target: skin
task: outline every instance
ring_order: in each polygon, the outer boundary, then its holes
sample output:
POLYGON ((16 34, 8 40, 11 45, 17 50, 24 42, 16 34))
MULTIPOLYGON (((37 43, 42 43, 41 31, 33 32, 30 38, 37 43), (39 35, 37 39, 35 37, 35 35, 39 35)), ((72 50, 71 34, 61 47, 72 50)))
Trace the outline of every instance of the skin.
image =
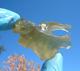
POLYGON ((51 57, 55 56, 55 55, 58 51, 58 49, 63 47, 66 48, 69 46, 70 46, 70 39, 69 35, 59 36, 54 36, 56 35, 52 34, 52 31, 59 30, 68 31, 70 27, 69 25, 60 24, 52 22, 47 23, 46 27, 44 24, 43 28, 42 26, 36 26, 31 22, 26 21, 22 19, 21 19, 17 21, 15 25, 13 30, 15 33, 19 33, 20 35, 19 43, 25 47, 28 47, 32 49, 40 58, 41 59, 43 60, 51 58, 51 57), (42 28, 45 29, 46 30, 42 30, 42 28), (47 27, 46 29, 44 28, 47 27))

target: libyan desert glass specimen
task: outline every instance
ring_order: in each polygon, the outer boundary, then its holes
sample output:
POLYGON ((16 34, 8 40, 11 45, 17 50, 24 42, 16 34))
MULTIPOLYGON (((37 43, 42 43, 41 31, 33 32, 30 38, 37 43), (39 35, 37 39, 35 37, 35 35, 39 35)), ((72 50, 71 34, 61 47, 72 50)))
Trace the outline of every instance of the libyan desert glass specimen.
POLYGON ((38 26, 35 26, 32 22, 28 21, 26 21, 23 19, 19 19, 15 24, 15 26, 13 30, 15 32, 20 34, 20 37, 19 42, 22 46, 31 48, 40 58, 40 59, 44 60, 49 58, 54 57, 57 52, 59 48, 65 47, 66 48, 70 46, 70 38, 68 34, 63 36, 57 36, 52 33, 53 31, 58 30, 62 30, 66 32, 68 32, 70 28, 70 26, 68 25, 55 23, 53 22, 46 23, 48 24, 43 23, 38 26))

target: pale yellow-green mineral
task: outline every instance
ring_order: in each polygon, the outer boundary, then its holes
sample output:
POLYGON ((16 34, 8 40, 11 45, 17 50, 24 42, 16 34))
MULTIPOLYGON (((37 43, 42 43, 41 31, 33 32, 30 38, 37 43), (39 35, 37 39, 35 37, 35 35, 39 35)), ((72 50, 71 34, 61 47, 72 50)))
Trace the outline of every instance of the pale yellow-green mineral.
POLYGON ((43 60, 53 57, 57 52, 59 48, 69 48, 70 44, 70 39, 69 35, 59 36, 55 36, 57 35, 52 34, 52 31, 58 30, 62 30, 66 32, 69 32, 67 31, 71 28, 70 27, 69 25, 54 23, 55 22, 50 22, 46 24, 45 23, 41 23, 39 26, 35 26, 32 22, 23 20, 24 19, 21 19, 17 21, 14 27, 13 31, 20 34, 20 36, 19 43, 25 47, 29 47, 30 48, 43 60))

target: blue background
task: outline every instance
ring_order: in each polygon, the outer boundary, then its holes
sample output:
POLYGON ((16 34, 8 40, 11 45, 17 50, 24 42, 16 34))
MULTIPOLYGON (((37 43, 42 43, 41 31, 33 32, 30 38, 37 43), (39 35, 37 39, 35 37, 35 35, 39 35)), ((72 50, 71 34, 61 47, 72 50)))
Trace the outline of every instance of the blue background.
MULTIPOLYGON (((53 21, 65 24, 66 23, 67 25, 67 23, 72 25, 71 34, 72 44, 72 48, 68 50, 64 49, 61 50, 62 53, 64 58, 64 63, 63 68, 64 70, 62 71, 80 71, 80 46, 79 48, 80 44, 80 37, 79 39, 80 33, 80 0, 0 0, 0 6, 1 8, 5 8, 13 11, 19 14, 23 17, 36 23, 37 24, 38 24, 43 21, 53 21)), ((27 49, 22 47, 18 42, 19 35, 17 34, 13 34, 11 30, 10 31, 0 32, 0 44, 5 46, 4 47, 6 48, 6 52, 2 53, 0 56, 0 63, 5 60, 8 56, 15 53, 16 54, 25 54, 25 55, 27 58, 32 60, 32 59, 40 64, 44 63, 37 57, 32 50, 27 48, 27 49)))

